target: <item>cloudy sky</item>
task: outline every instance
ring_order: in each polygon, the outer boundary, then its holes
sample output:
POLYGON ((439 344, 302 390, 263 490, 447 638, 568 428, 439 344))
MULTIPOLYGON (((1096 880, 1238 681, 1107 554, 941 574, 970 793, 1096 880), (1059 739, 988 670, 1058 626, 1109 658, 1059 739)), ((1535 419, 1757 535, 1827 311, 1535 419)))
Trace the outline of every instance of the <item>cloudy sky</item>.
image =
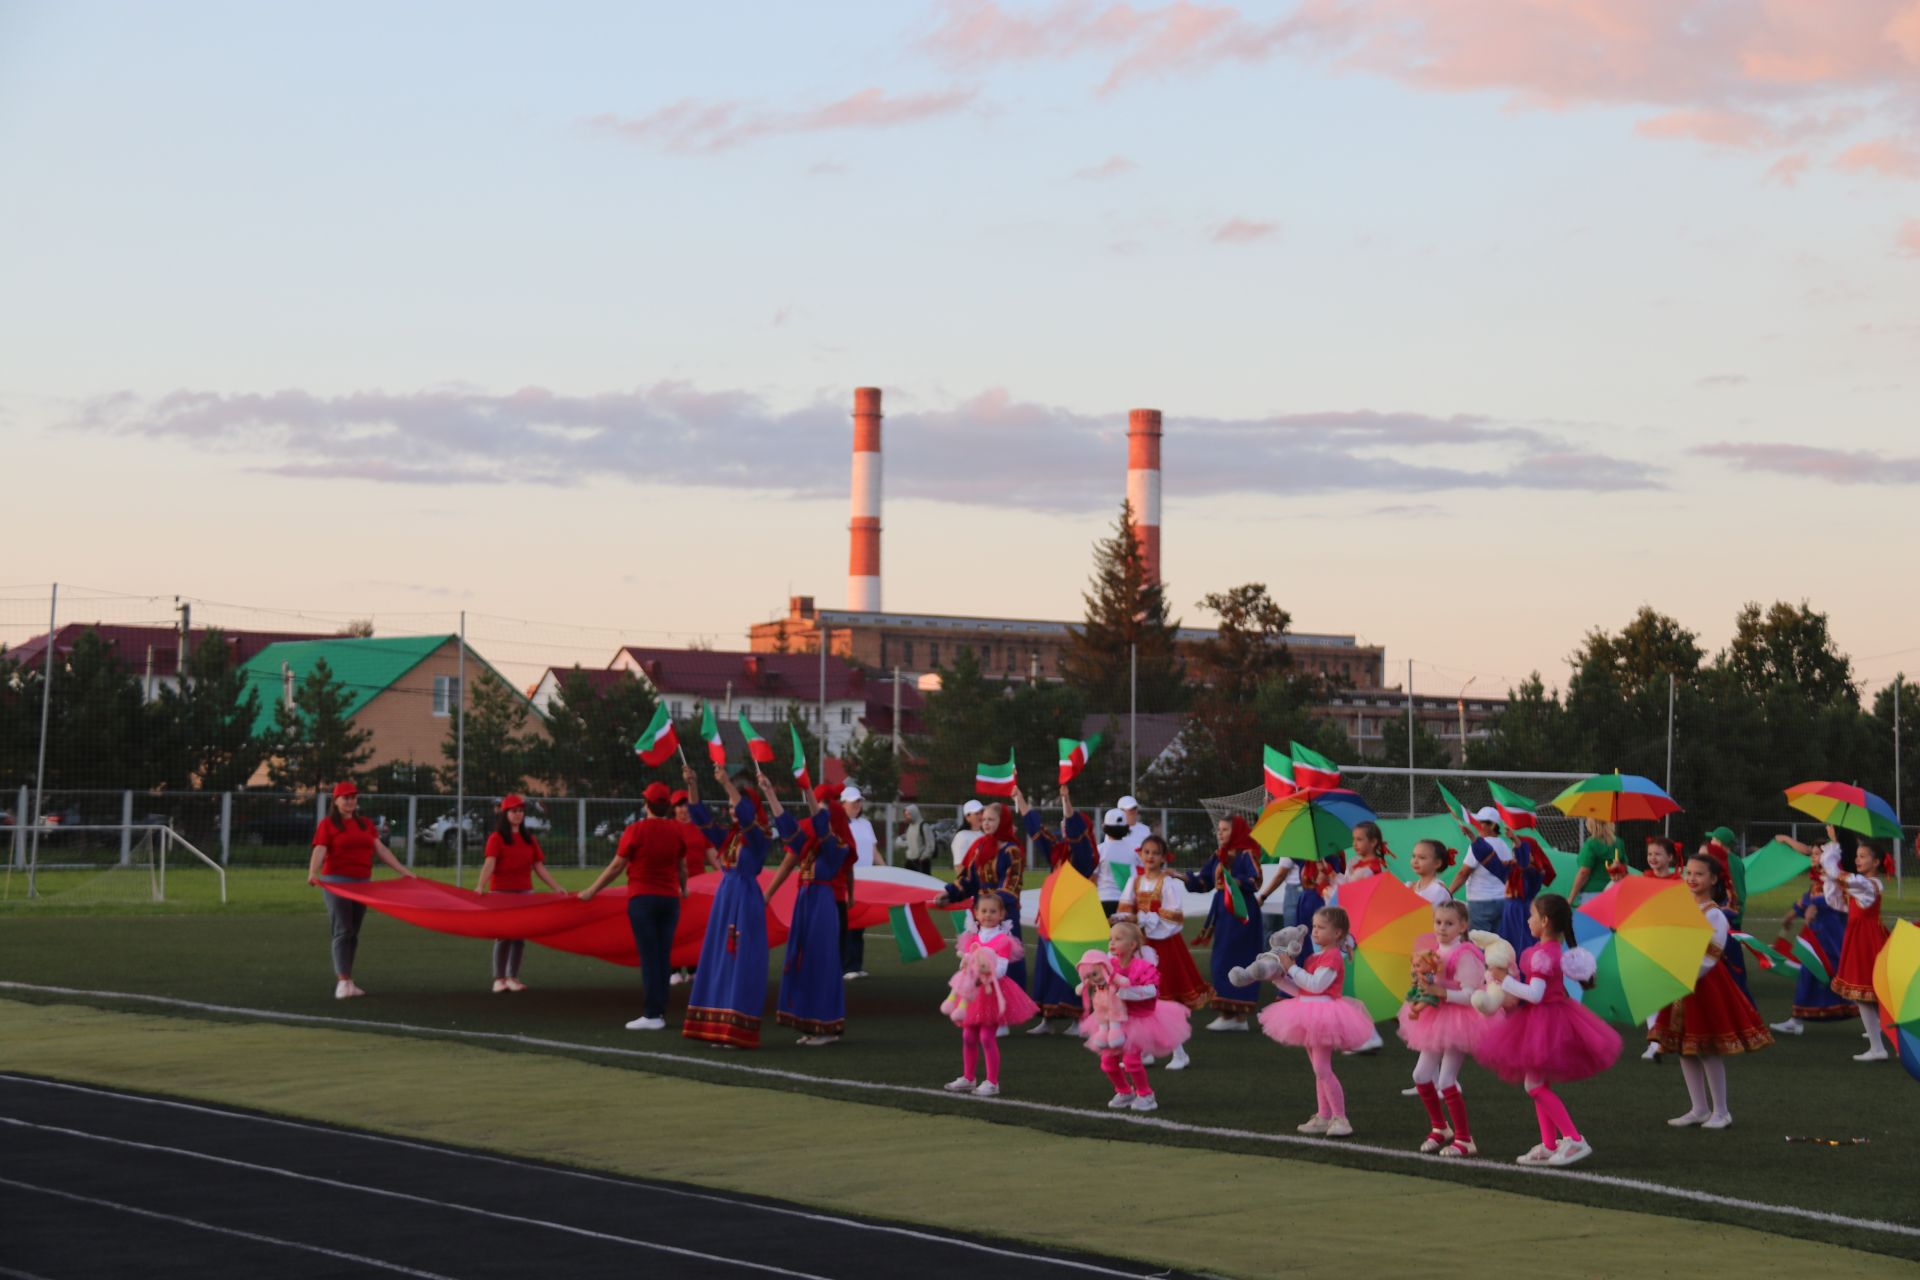
POLYGON ((453 609, 733 643, 795 591, 844 600, 850 389, 886 390, 885 602, 891 609, 1073 617, 1089 556, 1123 493, 1127 409, 1165 412, 1165 571, 1188 622, 1204 592, 1264 580, 1305 630, 1357 632, 1428 689, 1495 689, 1537 667, 1556 679, 1583 631, 1654 604, 1721 644, 1742 601, 1810 598, 1874 684, 1920 664, 1906 580, 1920 465, 1920 0, 1303 0, 1300 4, 902 3, 124 5, 0 2, 0 426, 8 446, 9 579, 396 617, 453 609))

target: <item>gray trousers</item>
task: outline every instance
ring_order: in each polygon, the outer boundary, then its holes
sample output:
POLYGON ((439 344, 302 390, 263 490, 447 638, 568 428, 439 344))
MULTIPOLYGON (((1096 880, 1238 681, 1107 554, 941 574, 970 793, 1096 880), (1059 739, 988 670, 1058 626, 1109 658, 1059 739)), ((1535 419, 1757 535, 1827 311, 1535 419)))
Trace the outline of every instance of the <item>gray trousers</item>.
MULTIPOLYGON (((331 893, 325 894, 331 931, 331 953, 334 970, 338 977, 350 978, 357 949, 358 933, 366 911, 366 906, 331 893)), ((365 882, 352 877, 322 876, 321 883, 357 884, 365 882)))
MULTIPOLYGON (((492 949, 493 978, 518 977, 525 950, 525 940, 495 940, 492 949)), ((497 893, 510 894, 529 894, 532 890, 493 890, 497 893)))

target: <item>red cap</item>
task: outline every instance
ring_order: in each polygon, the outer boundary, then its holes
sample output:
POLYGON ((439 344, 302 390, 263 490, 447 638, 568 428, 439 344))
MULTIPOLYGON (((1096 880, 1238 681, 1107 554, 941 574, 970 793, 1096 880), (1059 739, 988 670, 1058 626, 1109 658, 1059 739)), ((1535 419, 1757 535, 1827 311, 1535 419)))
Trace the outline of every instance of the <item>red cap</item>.
POLYGON ((525 808, 525 802, 519 794, 509 794, 500 801, 499 808, 503 813, 509 810, 525 808))
POLYGON ((672 792, 670 799, 670 803, 675 806, 690 803, 690 794, 684 789, 680 789, 672 792))
POLYGON ((656 781, 648 785, 643 792, 643 799, 651 803, 666 804, 670 802, 671 793, 670 789, 665 783, 656 781))
POLYGON ((336 799, 357 796, 358 790, 356 784, 349 780, 337 783, 332 789, 332 797, 336 799))

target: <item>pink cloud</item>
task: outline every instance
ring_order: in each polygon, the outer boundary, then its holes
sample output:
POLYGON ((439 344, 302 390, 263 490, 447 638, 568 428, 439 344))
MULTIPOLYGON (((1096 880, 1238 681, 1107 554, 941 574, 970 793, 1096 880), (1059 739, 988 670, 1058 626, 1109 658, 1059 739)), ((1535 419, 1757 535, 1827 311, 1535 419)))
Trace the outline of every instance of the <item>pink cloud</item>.
POLYGON ((1083 180, 1100 180, 1119 176, 1134 171, 1138 166, 1131 160, 1121 155, 1112 155, 1101 163, 1080 169, 1075 172, 1074 177, 1083 180))
POLYGON ((1810 170, 1812 163, 1812 157, 1804 152, 1795 152, 1781 157, 1771 165, 1764 176, 1764 180, 1790 188, 1797 187, 1799 180, 1810 170))
POLYGON ((806 109, 780 109, 755 106, 736 100, 705 101, 685 99, 639 117, 623 117, 604 112, 587 120, 589 127, 630 141, 687 153, 713 153, 771 136, 834 131, 885 129, 951 114, 969 107, 977 96, 976 90, 957 88, 921 94, 891 95, 881 88, 870 87, 824 105, 806 109))
POLYGON ((1229 244, 1247 244, 1269 239, 1279 232, 1279 224, 1233 217, 1218 227, 1211 237, 1214 243, 1229 244))
POLYGON ((1787 443, 1719 443, 1691 449, 1694 455, 1725 460, 1741 471, 1781 474, 1797 478, 1817 478, 1840 484, 1920 484, 1920 457, 1888 457, 1872 450, 1843 450, 1787 443))
POLYGON ((1774 128, 1765 118, 1750 112, 1721 109, 1678 110, 1647 118, 1636 123, 1634 130, 1638 136, 1659 139, 1688 139, 1714 145, 1748 148, 1772 145, 1778 139, 1774 128))
POLYGON ((1909 219, 1903 225, 1897 237, 1898 252, 1902 257, 1920 257, 1920 219, 1909 219))
POLYGON ((1907 142, 1891 138, 1881 138, 1860 143, 1845 150, 1834 161, 1834 167, 1845 172, 1871 172, 1890 177, 1907 178, 1920 177, 1920 151, 1907 142))

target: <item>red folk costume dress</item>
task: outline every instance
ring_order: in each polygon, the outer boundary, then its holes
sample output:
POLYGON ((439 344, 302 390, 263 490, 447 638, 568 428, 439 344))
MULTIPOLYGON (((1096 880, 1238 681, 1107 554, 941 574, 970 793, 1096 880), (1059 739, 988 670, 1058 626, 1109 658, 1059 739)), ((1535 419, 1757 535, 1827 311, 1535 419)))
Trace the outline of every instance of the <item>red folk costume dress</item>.
POLYGON ((1165 918, 1163 911, 1183 917, 1186 893, 1183 881, 1163 870, 1157 876, 1138 870, 1121 893, 1116 914, 1132 914, 1146 937, 1158 971, 1158 997, 1196 1010, 1206 1007, 1213 998, 1213 990, 1200 974, 1183 935, 1183 922, 1165 918))
POLYGON ((1830 985, 1834 994, 1845 1000, 1866 1004, 1878 1003, 1872 983, 1874 964, 1890 936, 1881 918, 1882 881, 1870 876, 1840 872, 1827 874, 1824 891, 1827 903, 1834 910, 1846 909, 1847 918, 1838 971, 1834 974, 1830 985))
POLYGON ((1661 1010, 1647 1036, 1665 1051, 1685 1056, 1726 1055, 1757 1051, 1771 1045, 1774 1039, 1749 998, 1740 989, 1721 958, 1730 940, 1731 929, 1726 915, 1718 906, 1703 904, 1701 909, 1713 931, 1695 988, 1688 996, 1661 1010))

